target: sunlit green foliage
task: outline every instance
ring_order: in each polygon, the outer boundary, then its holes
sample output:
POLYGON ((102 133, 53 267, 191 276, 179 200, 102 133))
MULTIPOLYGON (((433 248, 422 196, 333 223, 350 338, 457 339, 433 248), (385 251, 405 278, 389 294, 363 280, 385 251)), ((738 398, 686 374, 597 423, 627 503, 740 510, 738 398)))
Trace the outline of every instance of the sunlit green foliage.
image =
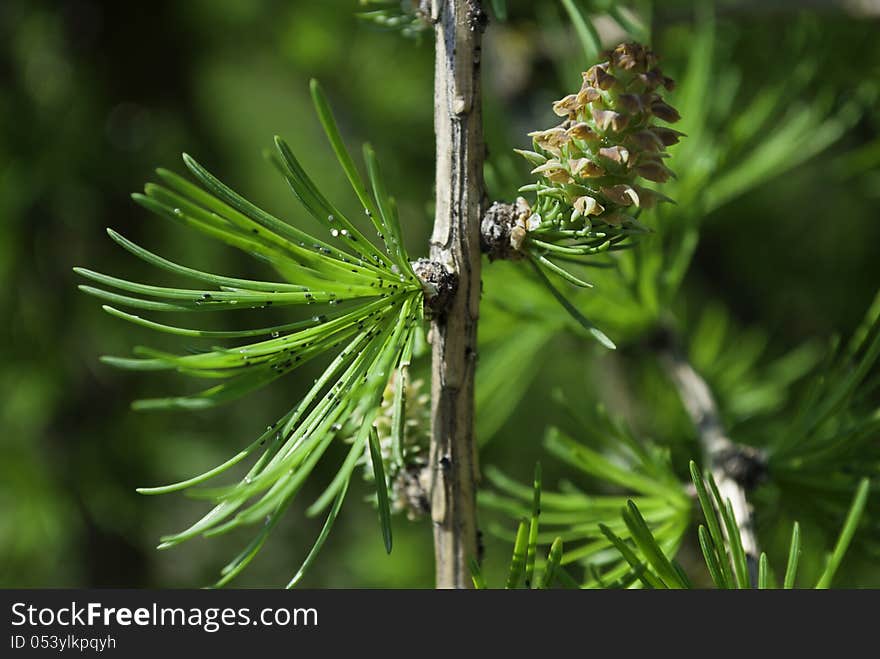
MULTIPOLYGON (((531 507, 529 516, 522 519, 519 523, 515 538, 513 552, 504 586, 505 589, 548 589, 557 586, 568 587, 577 585, 561 565, 564 555, 562 538, 558 536, 552 540, 546 560, 539 566, 537 560, 537 549, 540 541, 539 526, 542 515, 546 516, 544 509, 547 503, 542 490, 541 466, 538 462, 535 468, 533 486, 530 492, 531 498, 531 507)), ((488 586, 481 567, 475 558, 471 563, 472 578, 476 589, 484 589, 488 586)))
MULTIPOLYGON (((639 441, 621 424, 614 421, 601 409, 585 417, 574 405, 564 405, 563 411, 588 442, 577 441, 558 428, 550 429, 544 439, 544 448, 575 472, 578 478, 567 478, 560 486, 560 492, 543 491, 542 523, 552 529, 538 536, 539 543, 550 544, 557 535, 567 546, 561 560, 562 565, 575 564, 583 567, 585 587, 601 587, 629 579, 629 568, 619 554, 612 550, 613 542, 602 529, 608 528, 625 537, 630 537, 631 531, 620 517, 619 511, 630 498, 645 512, 644 522, 652 529, 667 555, 675 555, 690 524, 690 502, 672 468, 668 452, 660 447, 639 441), (583 478, 613 488, 613 493, 593 494, 582 486, 583 478)), ((516 517, 522 516, 529 494, 528 489, 494 468, 487 468, 487 478, 498 492, 488 491, 481 494, 481 504, 516 517)), ((504 535, 496 526, 494 531, 504 535)))
MULTIPOLYGON (((417 41, 396 38, 354 16, 372 8, 355 2, 154 2, 146 12, 135 3, 77 3, 75 12, 44 0, 7 0, 0 11, 0 55, 5 75, 0 94, 0 277, 4 319, 0 380, 3 459, 0 463, 0 583, 12 586, 102 585, 203 586, 253 528, 176 548, 173 555, 148 551, 152 538, 198 513, 198 500, 136 496, 135 486, 189 476, 233 456, 306 394, 327 363, 316 357, 293 375, 229 405, 184 413, 130 414, 130 400, 163 397, 183 384, 176 371, 126 374, 95 364, 98 353, 125 354, 133 344, 147 343, 167 354, 271 337, 175 336, 107 319, 93 299, 75 293, 69 266, 79 264, 164 286, 179 286, 184 277, 159 270, 100 238, 106 226, 176 263, 253 280, 290 284, 271 264, 196 235, 179 223, 138 212, 126 195, 158 163, 172 163, 186 149, 270 212, 330 244, 326 228, 308 217, 262 161, 258 147, 280 132, 324 193, 362 228, 369 223, 339 170, 309 107, 308 77, 318 76, 325 84, 347 141, 369 135, 379 148, 389 187, 397 196, 410 253, 422 254, 429 236, 433 177, 430 34, 417 41)), ((497 262, 484 267, 477 397, 481 461, 521 481, 540 457, 548 489, 564 494, 567 480, 585 492, 628 495, 543 454, 540 439, 548 422, 594 450, 604 450, 549 405, 552 391, 562 389, 572 404, 592 409, 596 397, 637 436, 669 451, 680 483, 688 483, 686 463, 695 454, 694 432, 662 373, 640 351, 659 322, 675 326, 695 367, 710 383, 733 439, 761 447, 760 426, 770 417, 775 428, 790 422, 830 333, 849 335, 877 288, 878 115, 875 95, 879 56, 875 25, 840 5, 825 11, 756 11, 753 4, 731 2, 716 18, 689 0, 614 3, 607 0, 508 0, 506 22, 491 21, 484 45, 484 105, 490 199, 513 200, 529 174, 512 150, 529 148, 526 131, 551 123, 550 104, 575 85, 601 49, 628 38, 651 44, 680 86, 669 96, 689 137, 670 151, 677 176, 666 193, 679 203, 639 220, 652 229, 635 251, 617 256, 626 285, 610 270, 577 272, 595 285, 584 292, 555 279, 556 289, 618 345, 615 356, 599 348, 522 264, 497 262), (603 41, 599 47, 581 41, 570 7, 581 10, 603 41)), ((394 522, 394 558, 387 561, 375 509, 336 500, 315 520, 298 515, 332 480, 351 445, 334 440, 267 543, 236 585, 277 585, 293 571, 324 527, 321 555, 299 582, 309 586, 425 586, 431 577, 428 524, 394 522)), ((802 491, 773 477, 755 492, 759 536, 779 585, 790 547, 793 520, 800 520, 799 586, 818 582, 860 477, 850 476, 828 505, 816 489, 815 464, 802 472, 813 483, 802 491)), ((161 314, 187 330, 210 318, 212 332, 237 332, 305 321, 322 310, 289 306, 222 314, 161 314)), ((866 551, 875 528, 875 488, 833 585, 878 585, 877 558, 866 551)), ((850 427, 867 429, 876 400, 876 367, 871 367, 836 422, 811 431, 813 449, 850 427)), ((487 584, 504 585, 512 533, 499 542, 489 533, 483 570, 487 584)), ((374 496, 375 486, 355 478, 344 491, 348 501, 374 496)), ((853 371, 842 354, 832 360, 835 383, 853 371)), ((699 555, 695 540, 680 548, 681 560, 699 555)), ((519 496, 517 519, 529 508, 519 496)))
MULTIPOLYGON (((802 550, 799 523, 793 524, 785 572, 778 575, 771 570, 766 553, 762 552, 757 562, 756 575, 751 575, 738 530, 738 522, 730 508, 721 497, 712 476, 702 476, 692 461, 690 467, 693 481, 706 524, 698 527, 699 542, 706 569, 715 587, 721 589, 740 589, 754 587, 759 589, 796 587, 798 564, 802 550)), ((634 539, 631 545, 603 524, 602 529, 630 566, 633 577, 638 579, 643 587, 672 589, 693 587, 681 566, 669 560, 660 543, 645 523, 637 505, 630 500, 621 514, 634 539)), ((847 511, 839 535, 822 573, 814 587, 818 589, 829 588, 863 516, 869 490, 869 479, 861 480, 847 511)))
MULTIPOLYGON (((342 211, 320 192, 284 141, 277 137, 273 160, 301 204, 329 234, 330 242, 306 233, 259 208, 226 186, 186 154, 184 161, 201 188, 166 170, 157 170, 163 185, 148 184, 134 199, 145 208, 270 263, 287 281, 248 280, 202 272, 168 261, 110 231, 110 236, 127 250, 158 267, 214 287, 179 289, 140 284, 76 267, 77 273, 103 286, 139 295, 135 297, 88 286, 79 287, 85 292, 116 305, 157 312, 196 312, 294 306, 325 309, 329 312, 292 323, 238 331, 204 331, 157 323, 105 305, 111 315, 160 331, 198 338, 265 337, 258 341, 181 356, 141 347, 136 358, 105 357, 103 361, 119 368, 149 371, 171 369, 196 377, 222 382, 194 395, 135 402, 135 409, 201 409, 234 400, 294 371, 311 360, 329 355, 332 361, 304 398, 231 459, 201 474, 167 486, 139 489, 142 494, 170 493, 200 485, 250 458, 253 464, 237 483, 195 491, 195 495, 216 504, 206 515, 183 532, 163 537, 159 548, 168 548, 199 535, 212 536, 249 524, 261 527, 253 541, 223 569, 218 585, 226 584, 250 563, 347 420, 358 413, 361 423, 344 461, 330 484, 308 510, 315 515, 332 503, 332 511, 315 547, 321 547, 344 499, 352 473, 366 448, 372 457, 385 548, 391 550, 390 512, 382 461, 373 423, 392 372, 407 367, 423 309, 422 287, 404 250, 395 202, 386 192, 372 148, 365 146, 364 155, 372 191, 371 197, 341 138, 323 92, 314 80, 311 89, 319 118, 353 190, 385 246, 381 252, 342 211)), ((305 560, 308 565, 316 554, 314 549, 305 560)), ((289 585, 298 582, 302 568, 289 585)))
MULTIPOLYGON (((721 404, 735 442, 757 449, 765 464, 755 483, 750 484, 749 498, 755 503, 759 531, 799 522, 811 531, 811 541, 804 550, 813 567, 823 562, 816 557, 832 552, 816 582, 826 588, 852 541, 852 552, 873 557, 880 551, 877 521, 872 512, 865 512, 861 533, 853 541, 853 534, 867 504, 870 484, 878 479, 880 460, 876 444, 878 409, 870 400, 876 382, 863 382, 876 363, 880 349, 880 305, 876 301, 851 339, 841 346, 837 340, 825 358, 806 376, 797 365, 800 396, 792 392, 792 371, 787 366, 802 359, 789 356, 759 374, 744 368, 740 375, 753 386, 749 393, 719 386, 721 404)), ((666 439, 665 446, 636 437, 621 424, 610 421, 604 413, 586 416, 561 400, 569 424, 588 441, 580 444, 554 428, 546 435, 544 447, 550 453, 589 476, 599 489, 623 490, 624 496, 594 494, 579 481, 567 482, 560 494, 545 493, 545 522, 561 525, 553 531, 569 545, 561 563, 581 562, 585 568, 585 586, 606 585, 627 576, 627 585, 637 578, 645 587, 687 586, 688 582, 648 577, 647 568, 628 553, 624 540, 631 537, 645 557, 657 552, 671 559, 679 553, 686 532, 692 527, 694 510, 670 456, 701 449, 697 442, 666 439), (611 543, 621 552, 621 556, 604 552, 611 543), (572 541, 582 541, 586 544, 571 550, 572 541)), ((723 540, 736 534, 735 518, 719 496, 710 478, 705 486, 692 462, 690 473, 709 528, 698 533, 712 579, 720 587, 747 587, 750 583, 740 541, 733 542, 729 570, 727 555, 719 552, 723 540), (714 508, 721 512, 721 522, 712 517, 714 508)), ((481 503, 517 518, 520 514, 527 488, 492 468, 486 472, 497 493, 485 492, 481 503)), ((674 577, 664 559, 655 556, 660 566, 649 560, 653 570, 667 569, 666 577, 674 577)), ((708 368, 715 382, 722 374, 708 368)), ((803 549, 785 549, 799 557, 803 549)), ((547 534, 539 540, 550 543, 547 534)))

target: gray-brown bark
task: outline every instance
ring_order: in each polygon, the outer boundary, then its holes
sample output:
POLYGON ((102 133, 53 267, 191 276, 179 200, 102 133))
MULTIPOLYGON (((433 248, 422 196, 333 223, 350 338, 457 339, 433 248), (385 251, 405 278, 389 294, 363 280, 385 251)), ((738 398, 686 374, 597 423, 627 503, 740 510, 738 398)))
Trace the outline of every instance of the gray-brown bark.
POLYGON ((432 436, 430 456, 431 482, 430 489, 436 565, 437 588, 467 588, 471 585, 468 563, 478 555, 475 495, 478 471, 474 432, 474 373, 476 362, 476 341, 480 291, 480 223, 483 194, 482 172, 484 153, 481 122, 480 47, 485 18, 478 0, 434 0, 431 10, 436 32, 435 87, 436 177, 436 213, 431 245, 431 260, 446 266, 458 279, 456 293, 444 310, 435 313, 431 330, 432 356, 432 436))

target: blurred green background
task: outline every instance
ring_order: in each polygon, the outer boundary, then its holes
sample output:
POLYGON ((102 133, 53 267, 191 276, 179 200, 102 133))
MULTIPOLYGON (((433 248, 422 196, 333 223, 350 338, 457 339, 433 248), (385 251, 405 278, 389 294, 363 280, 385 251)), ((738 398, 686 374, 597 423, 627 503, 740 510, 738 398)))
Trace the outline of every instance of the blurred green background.
MULTIPOLYGON (((95 301, 77 292, 72 266, 81 264, 136 280, 155 280, 155 273, 114 245, 103 232, 109 226, 161 255, 205 269, 243 276, 260 274, 259 265, 239 253, 194 237, 136 207, 129 198, 159 165, 181 170, 180 152, 188 151, 232 186, 283 218, 302 222, 305 215, 261 153, 276 133, 284 136, 328 195, 350 199, 310 107, 308 79, 321 79, 348 140, 374 144, 399 203, 411 254, 422 255, 429 232, 433 180, 432 41, 401 38, 355 19, 356 2, 344 0, 207 0, 130 3, 81 0, 7 0, 0 4, 0 304, 0 586, 68 586, 199 587, 213 582, 218 571, 250 537, 245 535, 194 541, 164 553, 153 550, 159 536, 186 526, 204 506, 180 496, 142 497, 133 490, 197 473, 223 460, 288 407, 315 372, 307 371, 228 407, 198 413, 133 413, 128 407, 135 398, 182 390, 188 384, 173 375, 119 373, 97 362, 100 354, 128 354, 133 344, 180 345, 106 316, 95 301)), ((687 310, 720 299, 740 327, 762 326, 776 355, 810 338, 853 330, 880 282, 880 111, 869 106, 828 150, 710 213, 684 287, 687 310)), ((877 15, 866 2, 858 15, 833 2, 802 11, 792 2, 724 2, 719 9, 719 43, 741 76, 739 94, 786 82, 804 49, 821 48, 824 54, 813 77, 832 84, 805 102, 837 104, 864 81, 880 77, 877 15)), ((487 138, 490 156, 529 144, 525 132, 550 125, 549 101, 580 85, 577 44, 554 0, 509 2, 510 20, 487 31, 484 67, 487 138)), ((433 571, 429 524, 396 521, 394 554, 385 558, 376 518, 363 490, 347 504, 323 553, 303 583, 313 587, 429 587, 433 571)), ((542 452, 538 440, 552 413, 550 390, 559 386, 577 397, 592 397, 585 373, 594 348, 560 335, 531 374, 522 401, 503 420, 481 459, 525 480, 542 452)), ((275 586, 285 584, 308 550, 322 522, 304 517, 303 509, 331 476, 328 460, 237 586, 275 586)), ((677 78, 688 62, 693 9, 690 2, 663 2, 654 16, 655 42, 667 73, 677 78)), ((487 538, 487 560, 502 568, 509 546, 487 538)), ((651 419, 651 399, 618 410, 651 419)), ((486 267, 485 288, 504 278, 505 266, 486 267)), ((879 582, 878 570, 868 565, 854 578, 863 583, 879 582)), ((556 480, 565 470, 549 463, 546 480, 556 480)), ((528 167, 515 161, 515 171, 527 182, 528 167)), ((601 33, 611 42, 618 37, 610 27, 601 33)))

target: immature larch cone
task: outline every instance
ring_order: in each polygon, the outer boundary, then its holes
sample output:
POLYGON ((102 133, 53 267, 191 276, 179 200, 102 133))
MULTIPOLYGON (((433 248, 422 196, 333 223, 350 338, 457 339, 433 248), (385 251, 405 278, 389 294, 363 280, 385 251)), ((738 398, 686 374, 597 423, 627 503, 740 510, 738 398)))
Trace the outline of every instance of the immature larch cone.
POLYGON ((679 120, 679 113, 662 99, 661 89, 672 90, 674 82, 657 67, 657 59, 651 50, 637 43, 625 43, 604 54, 607 59, 583 73, 583 85, 577 93, 568 95, 553 104, 553 111, 564 120, 558 126, 528 134, 533 138, 534 151, 519 152, 536 166, 532 172, 541 175, 544 185, 538 194, 558 201, 551 207, 535 208, 544 224, 549 220, 557 228, 577 228, 600 221, 613 227, 634 225, 634 210, 649 207, 668 198, 658 192, 639 184, 640 179, 662 184, 674 174, 664 163, 667 147, 677 143, 682 133, 656 124, 656 120, 671 123, 679 120))

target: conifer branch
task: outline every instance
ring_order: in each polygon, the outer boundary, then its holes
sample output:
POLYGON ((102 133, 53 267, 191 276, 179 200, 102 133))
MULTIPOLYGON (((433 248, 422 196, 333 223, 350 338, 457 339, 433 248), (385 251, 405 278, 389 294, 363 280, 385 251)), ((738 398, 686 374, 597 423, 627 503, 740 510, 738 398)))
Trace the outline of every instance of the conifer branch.
POLYGON ((755 530, 753 509, 748 500, 748 493, 759 480, 764 468, 764 457, 756 450, 733 442, 727 435, 717 405, 707 382, 699 375, 673 337, 667 334, 658 345, 658 356, 661 366, 675 386, 684 407, 696 430, 704 461, 717 484, 722 501, 729 501, 732 512, 736 520, 748 567, 750 585, 756 588, 760 551, 755 530))
POLYGON ((483 199, 483 146, 480 82, 481 33, 486 20, 479 0, 434 0, 431 17, 436 29, 435 96, 436 165, 436 217, 431 243, 431 260, 446 267, 457 279, 457 289, 445 310, 434 311, 431 331, 432 353, 432 432, 430 458, 430 485, 436 568, 436 585, 440 588, 471 588, 470 562, 478 557, 475 492, 478 473, 474 427, 474 374, 476 362, 476 338, 480 293, 480 222, 483 199))

